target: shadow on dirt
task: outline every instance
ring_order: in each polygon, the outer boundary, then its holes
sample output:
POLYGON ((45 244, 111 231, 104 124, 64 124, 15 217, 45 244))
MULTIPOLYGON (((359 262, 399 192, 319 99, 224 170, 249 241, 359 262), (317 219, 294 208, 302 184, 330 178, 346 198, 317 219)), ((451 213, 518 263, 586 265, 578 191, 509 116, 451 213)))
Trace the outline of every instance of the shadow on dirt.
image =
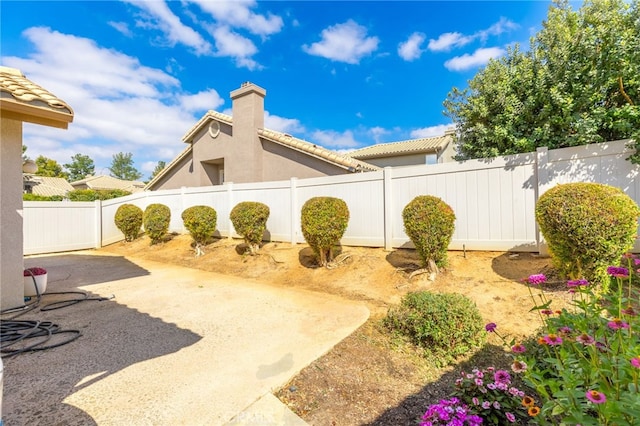
MULTIPOLYGON (((456 365, 455 369, 442 375, 437 381, 427 384, 419 391, 407 397, 396 406, 388 409, 375 420, 366 425, 371 426, 406 425, 414 425, 419 424, 421 418, 431 404, 436 404, 442 399, 446 399, 450 397, 455 387, 455 381, 462 371, 469 372, 475 368, 481 369, 491 366, 511 371, 508 364, 509 358, 504 356, 504 352, 501 347, 488 344, 468 360, 456 365), (496 359, 503 362, 497 363, 496 359)), ((520 384, 514 385, 522 389, 520 384)))
POLYGON ((421 261, 416 251, 411 249, 398 249, 389 253, 385 258, 387 262, 397 269, 410 270, 415 270, 421 268, 421 261))
MULTIPOLYGON (((301 265, 306 268, 311 269, 315 269, 320 268, 319 262, 317 256, 311 247, 305 247, 299 251, 298 258, 301 265)), ((343 246, 333 246, 333 255, 335 259, 343 253, 343 246)))

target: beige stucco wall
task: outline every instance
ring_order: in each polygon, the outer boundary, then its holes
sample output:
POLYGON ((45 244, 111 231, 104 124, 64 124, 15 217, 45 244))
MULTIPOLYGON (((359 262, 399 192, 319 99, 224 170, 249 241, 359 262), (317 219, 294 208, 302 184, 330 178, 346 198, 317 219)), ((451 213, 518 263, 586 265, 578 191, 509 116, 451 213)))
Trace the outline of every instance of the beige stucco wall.
POLYGON ((345 169, 335 166, 324 161, 264 139, 262 143, 263 149, 263 168, 262 181, 269 181, 286 180, 295 177, 300 179, 307 178, 337 175, 348 173, 345 169))
POLYGON ((403 155, 399 156, 364 159, 362 161, 381 167, 393 167, 414 165, 435 164, 437 159, 435 154, 414 154, 412 155, 403 155))
POLYGON ((22 183, 22 122, 4 118, 0 118, 0 291, 1 309, 23 306, 24 302, 23 269, 23 252, 22 183))

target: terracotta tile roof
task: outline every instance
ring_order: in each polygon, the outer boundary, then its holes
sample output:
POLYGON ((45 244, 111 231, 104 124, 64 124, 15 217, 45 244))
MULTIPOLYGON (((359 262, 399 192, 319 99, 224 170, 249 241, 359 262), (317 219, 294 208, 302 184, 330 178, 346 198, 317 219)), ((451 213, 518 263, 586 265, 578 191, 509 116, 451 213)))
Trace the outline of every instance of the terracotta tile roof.
POLYGON ((448 144, 452 142, 452 136, 446 133, 445 135, 436 137, 415 139, 388 143, 381 143, 346 153, 347 156, 357 159, 361 159, 385 157, 399 155, 419 153, 436 153, 446 148, 448 144))
POLYGON ((66 180, 64 178, 40 176, 25 174, 22 179, 32 187, 32 193, 36 195, 47 196, 65 196, 70 191, 74 190, 73 186, 66 180))
POLYGON ((123 180, 106 175, 99 175, 97 176, 92 176, 70 183, 75 189, 80 186, 86 185, 88 188, 96 190, 107 189, 119 189, 131 192, 141 192, 145 185, 142 181, 133 181, 123 180))
POLYGON ((0 98, 1 108, 5 117, 42 124, 66 128, 68 123, 73 120, 73 111, 69 105, 44 88, 34 83, 23 75, 21 71, 14 68, 0 66, 0 98))
POLYGON ((190 142, 190 141, 205 123, 211 119, 213 119, 232 125, 232 117, 228 115, 224 114, 211 110, 204 114, 202 118, 192 126, 183 137, 182 140, 185 142, 190 142))
POLYGON ((377 166, 363 162, 324 148, 309 142, 293 137, 290 135, 266 129, 258 129, 259 136, 265 139, 307 154, 338 166, 353 172, 362 171, 372 171, 381 170, 377 166))

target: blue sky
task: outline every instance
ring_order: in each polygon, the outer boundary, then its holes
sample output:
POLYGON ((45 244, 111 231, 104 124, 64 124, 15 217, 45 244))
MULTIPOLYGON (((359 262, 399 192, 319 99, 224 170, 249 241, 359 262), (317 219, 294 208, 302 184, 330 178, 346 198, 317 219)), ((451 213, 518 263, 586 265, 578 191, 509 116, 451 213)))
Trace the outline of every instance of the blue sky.
POLYGON ((185 146, 181 138, 208 109, 230 114, 229 93, 248 80, 266 89, 266 128, 282 131, 334 150, 345 151, 377 143, 440 135, 452 123, 443 113, 442 103, 453 86, 462 88, 490 58, 503 55, 508 47, 518 43, 526 47, 531 36, 541 29, 550 1, 419 1, 399 2, 373 1, 282 1, 262 2, 238 0, 232 2, 193 0, 175 1, 1 1, 1 65, 14 67, 70 104, 76 116, 67 131, 24 124, 24 142, 32 159, 41 154, 65 164, 78 152, 93 158, 97 173, 107 174, 114 153, 131 151, 137 169, 147 178, 159 160, 170 162, 185 146))

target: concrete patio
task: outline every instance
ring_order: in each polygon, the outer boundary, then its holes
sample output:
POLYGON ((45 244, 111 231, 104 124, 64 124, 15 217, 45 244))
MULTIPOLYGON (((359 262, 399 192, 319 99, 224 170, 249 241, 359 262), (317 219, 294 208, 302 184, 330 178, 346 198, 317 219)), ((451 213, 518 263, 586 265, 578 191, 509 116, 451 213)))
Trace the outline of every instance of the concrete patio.
MULTIPOLYGON (((25 267, 41 266, 50 272, 47 293, 81 289, 95 296, 116 296, 109 301, 87 301, 61 309, 43 312, 36 310, 18 318, 52 321, 66 330, 75 328, 83 333, 78 340, 54 349, 4 358, 3 419, 6 425, 227 425, 302 425, 306 424, 270 394, 365 322, 370 313, 363 304, 324 294, 270 286, 209 272, 87 251, 58 255, 25 258, 25 267)), ((64 297, 44 294, 42 306, 64 297)))

